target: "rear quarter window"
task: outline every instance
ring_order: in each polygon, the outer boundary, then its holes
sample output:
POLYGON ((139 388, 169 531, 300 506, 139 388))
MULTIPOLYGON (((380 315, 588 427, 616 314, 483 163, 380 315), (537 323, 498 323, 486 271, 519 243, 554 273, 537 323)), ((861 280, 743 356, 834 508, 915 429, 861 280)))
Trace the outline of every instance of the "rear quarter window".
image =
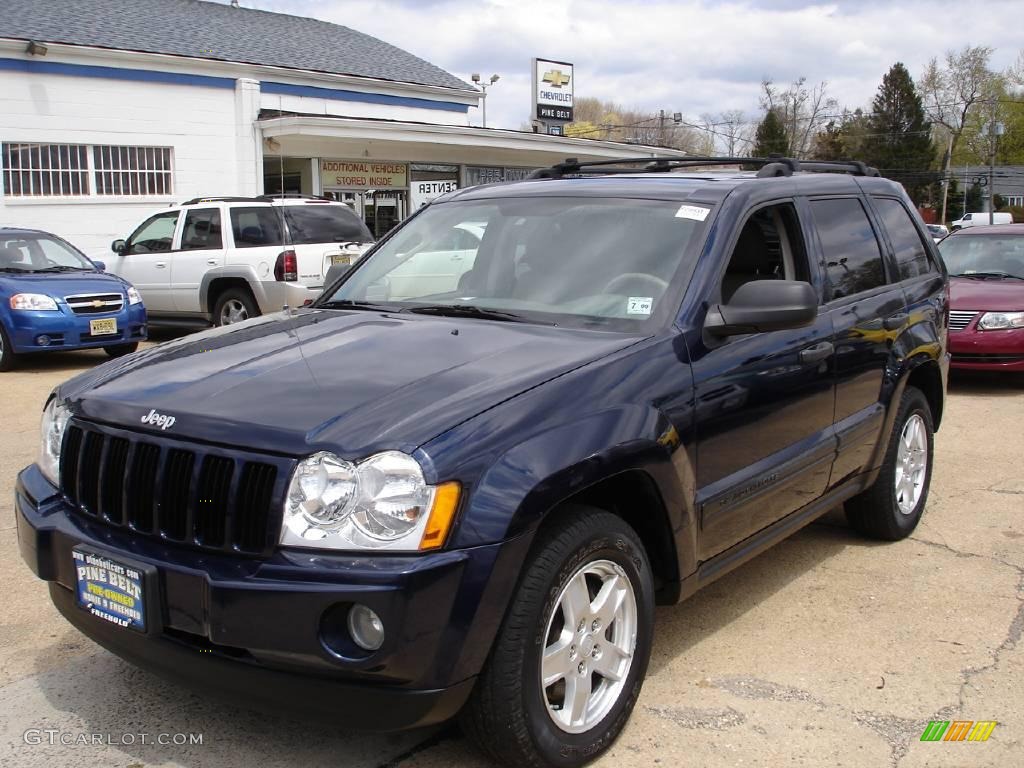
POLYGON ((282 242, 280 215, 276 209, 268 205, 256 207, 242 207, 232 208, 230 212, 231 223, 235 246, 239 248, 245 248, 267 246, 280 246, 282 242))
POLYGON ((886 283, 885 269, 879 244, 874 229, 860 200, 856 198, 839 198, 835 199, 812 199, 810 203, 824 255, 830 287, 830 301, 870 290, 886 283))
POLYGON ((899 271, 900 279, 908 279, 932 273, 937 271, 928 256, 927 250, 919 232, 910 214, 901 202, 895 199, 873 198, 873 202, 879 214, 892 246, 899 271))

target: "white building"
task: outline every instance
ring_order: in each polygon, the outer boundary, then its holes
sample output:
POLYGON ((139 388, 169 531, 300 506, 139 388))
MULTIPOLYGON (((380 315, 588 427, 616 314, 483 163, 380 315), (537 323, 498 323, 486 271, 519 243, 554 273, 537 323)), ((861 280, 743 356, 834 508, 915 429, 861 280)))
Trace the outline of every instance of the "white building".
POLYGON ((97 258, 152 210, 190 197, 290 192, 331 195, 350 202, 374 230, 383 232, 440 189, 524 176, 527 171, 572 157, 584 159, 631 158, 680 153, 646 147, 468 126, 468 110, 480 104, 481 92, 447 72, 389 44, 349 28, 310 19, 193 0, 3 0, 0 16, 0 225, 34 227, 56 232, 97 258))

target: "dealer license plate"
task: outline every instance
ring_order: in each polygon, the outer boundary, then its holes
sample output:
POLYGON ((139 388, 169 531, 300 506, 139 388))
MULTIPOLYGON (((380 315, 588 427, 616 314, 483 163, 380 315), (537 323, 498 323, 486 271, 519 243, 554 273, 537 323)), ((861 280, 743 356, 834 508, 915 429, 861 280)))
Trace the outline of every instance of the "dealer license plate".
POLYGON ((347 266, 352 264, 352 256, 348 255, 333 255, 330 257, 332 266, 343 265, 347 266))
POLYGON ((106 335, 117 334, 118 331, 116 318, 106 318, 102 319, 94 319, 90 321, 90 335, 96 336, 99 335, 106 335))
POLYGON ((144 575, 139 569, 85 549, 76 548, 72 551, 77 581, 77 601, 79 606, 94 616, 119 626, 134 629, 142 632, 146 631, 144 592, 144 575))

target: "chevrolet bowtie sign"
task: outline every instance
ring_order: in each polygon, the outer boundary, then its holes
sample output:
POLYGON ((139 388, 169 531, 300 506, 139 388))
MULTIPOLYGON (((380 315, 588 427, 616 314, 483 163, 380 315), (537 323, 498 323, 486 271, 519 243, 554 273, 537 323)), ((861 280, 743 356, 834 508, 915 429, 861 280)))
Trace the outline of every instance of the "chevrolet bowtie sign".
POLYGON ((569 63, 539 59, 533 59, 533 90, 535 102, 535 118, 547 124, 563 125, 573 120, 573 65, 569 63))

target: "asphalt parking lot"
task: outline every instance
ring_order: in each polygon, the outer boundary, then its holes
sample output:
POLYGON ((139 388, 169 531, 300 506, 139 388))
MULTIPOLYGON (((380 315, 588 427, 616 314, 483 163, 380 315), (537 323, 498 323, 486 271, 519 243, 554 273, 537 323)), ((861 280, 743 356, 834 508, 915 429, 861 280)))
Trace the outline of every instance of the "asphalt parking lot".
MULTIPOLYGON (((951 385, 943 429, 938 435, 931 497, 922 523, 910 541, 881 545, 857 538, 836 511, 679 606, 659 609, 652 665, 637 710, 620 739, 597 766, 768 766, 1014 766, 1024 761, 1024 380, 957 376, 951 385), (998 720, 990 739, 983 743, 920 742, 928 720, 998 720)), ((133 668, 78 634, 51 608, 44 584, 33 577, 18 556, 12 504, 15 473, 36 457, 40 407, 54 384, 107 358, 98 350, 44 358, 0 377, 0 584, 4 584, 0 626, 0 739, 0 764, 34 766, 367 766, 486 766, 454 728, 393 735, 350 733, 342 720, 333 725, 260 714, 207 700, 133 668), (155 744, 160 734, 202 734, 202 745, 155 744), (79 734, 102 734, 103 744, 82 743, 79 734)))

